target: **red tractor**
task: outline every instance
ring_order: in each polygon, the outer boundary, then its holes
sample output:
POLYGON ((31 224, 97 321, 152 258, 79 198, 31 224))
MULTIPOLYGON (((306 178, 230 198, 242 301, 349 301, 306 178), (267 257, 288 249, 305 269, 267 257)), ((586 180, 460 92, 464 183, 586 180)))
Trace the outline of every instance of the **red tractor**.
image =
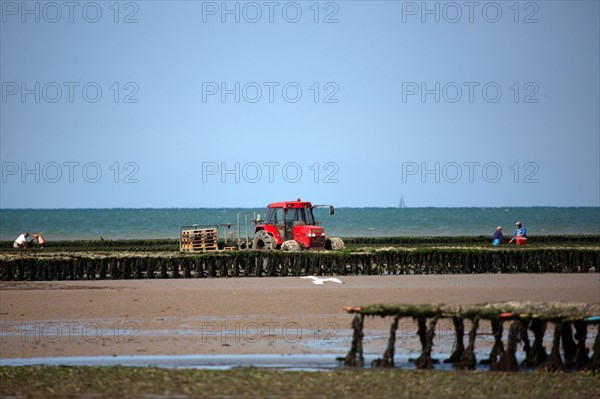
MULTIPOLYGON (((257 217, 254 234, 253 249, 258 250, 269 250, 280 249, 286 251, 316 250, 331 249, 336 250, 344 248, 344 243, 340 238, 334 237, 327 239, 323 228, 317 225, 312 212, 313 208, 322 207, 326 205, 313 205, 309 202, 304 202, 299 199, 295 201, 287 201, 268 204, 266 217, 264 221, 257 217)), ((334 213, 334 206, 328 205, 330 216, 334 213)))

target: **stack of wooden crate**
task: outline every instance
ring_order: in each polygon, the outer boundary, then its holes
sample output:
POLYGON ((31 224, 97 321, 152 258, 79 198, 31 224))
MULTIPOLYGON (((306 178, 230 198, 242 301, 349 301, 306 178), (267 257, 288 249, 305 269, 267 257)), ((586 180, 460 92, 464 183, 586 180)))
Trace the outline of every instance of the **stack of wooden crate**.
POLYGON ((195 228, 193 229, 181 230, 180 236, 181 244, 181 251, 190 252, 197 252, 216 251, 218 248, 217 242, 218 236, 218 228, 195 228))

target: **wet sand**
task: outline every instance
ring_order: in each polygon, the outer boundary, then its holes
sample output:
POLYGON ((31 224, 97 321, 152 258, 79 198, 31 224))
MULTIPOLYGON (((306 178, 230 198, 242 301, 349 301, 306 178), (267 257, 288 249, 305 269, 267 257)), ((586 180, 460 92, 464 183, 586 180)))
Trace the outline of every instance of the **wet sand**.
MULTIPOLYGON (((72 356, 263 354, 313 354, 326 353, 345 354, 349 348, 351 315, 343 311, 343 306, 357 306, 375 303, 427 303, 466 304, 507 301, 554 301, 600 303, 600 274, 513 274, 386 276, 355 276, 341 277, 345 284, 327 283, 321 286, 296 277, 94 281, 30 282, 0 282, 0 358, 18 358, 72 356)), ((377 318, 365 321, 365 352, 383 351, 390 320, 377 318)), ((418 350, 418 342, 414 327, 409 320, 397 332, 404 335, 406 348, 418 350)), ((449 337, 441 346, 451 347, 452 341, 449 337)))

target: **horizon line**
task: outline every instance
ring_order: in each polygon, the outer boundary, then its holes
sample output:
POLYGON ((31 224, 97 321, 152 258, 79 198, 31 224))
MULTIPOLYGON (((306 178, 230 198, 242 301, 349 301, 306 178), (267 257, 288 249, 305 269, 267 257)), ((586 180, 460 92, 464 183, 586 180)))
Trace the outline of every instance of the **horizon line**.
MULTIPOLYGON (((474 208, 492 209, 511 208, 600 208, 600 205, 570 205, 566 206, 552 205, 527 205, 511 206, 507 205, 493 206, 476 206, 471 205, 467 206, 417 206, 413 207, 407 206, 403 208, 396 206, 335 206, 335 208, 342 209, 363 209, 367 208, 374 209, 449 209, 474 208)), ((25 210, 180 210, 211 209, 263 209, 267 206, 245 207, 228 206, 226 207, 72 207, 32 208, 0 208, 0 211, 25 210)))

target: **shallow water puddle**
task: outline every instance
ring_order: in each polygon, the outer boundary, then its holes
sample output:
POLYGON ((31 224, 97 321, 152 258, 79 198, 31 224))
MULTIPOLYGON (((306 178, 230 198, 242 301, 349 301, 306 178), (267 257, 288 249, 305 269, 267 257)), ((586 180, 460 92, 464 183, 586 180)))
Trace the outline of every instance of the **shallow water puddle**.
MULTIPOLYGON (((255 367, 287 370, 322 371, 343 368, 337 358, 345 356, 345 354, 293 354, 287 355, 265 354, 237 354, 215 355, 195 355, 151 355, 119 356, 88 356, 21 358, 0 360, 0 366, 115 366, 206 369, 212 369, 223 370, 241 367, 255 367)), ((417 357, 419 353, 413 353, 409 356, 404 354, 395 356, 394 361, 396 367, 404 369, 415 369, 415 365, 409 359, 417 357)), ((452 365, 442 363, 451 354, 441 354, 435 358, 439 359, 439 363, 435 365, 435 370, 452 370, 452 365)), ((368 368, 372 361, 379 357, 379 354, 365 354, 365 364, 368 368)), ((477 370, 487 370, 488 366, 478 365, 477 370)), ((482 357, 484 353, 477 353, 478 357, 482 357)))

